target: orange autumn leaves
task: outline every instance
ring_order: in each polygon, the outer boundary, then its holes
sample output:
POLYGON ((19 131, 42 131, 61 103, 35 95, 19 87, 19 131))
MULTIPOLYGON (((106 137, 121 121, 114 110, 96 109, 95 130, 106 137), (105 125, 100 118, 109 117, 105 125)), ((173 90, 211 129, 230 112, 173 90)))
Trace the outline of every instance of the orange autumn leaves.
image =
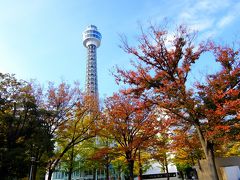
POLYGON ((106 100, 106 106, 105 117, 102 123, 104 129, 106 129, 107 133, 115 139, 123 149, 132 151, 136 152, 135 151, 146 142, 150 140, 159 132, 159 122, 156 115, 149 108, 145 102, 139 99, 133 98, 127 95, 121 94, 115 94, 106 100))
POLYGON ((217 144, 224 139, 225 144, 234 139, 238 141, 239 137, 236 132, 240 132, 239 126, 240 100, 240 79, 239 50, 234 48, 220 45, 210 42, 201 43, 196 45, 194 43, 196 37, 196 33, 189 31, 184 26, 180 26, 177 31, 172 34, 164 28, 151 26, 146 33, 143 30, 138 40, 139 44, 137 48, 129 45, 125 38, 123 41, 123 50, 134 56, 136 61, 132 62, 134 69, 128 70, 117 68, 116 79, 118 83, 122 82, 130 86, 125 92, 129 94, 133 94, 139 98, 143 98, 154 105, 165 110, 171 118, 176 120, 176 126, 193 126, 197 131, 206 156, 209 149, 206 149, 207 144, 217 144), (196 82, 190 89, 188 86, 188 79, 191 74, 191 67, 195 62, 200 60, 200 57, 206 52, 213 54, 216 63, 220 64, 220 70, 214 74, 206 75, 206 81, 203 83, 196 82), (172 36, 172 40, 169 40, 169 36, 172 36))
POLYGON ((100 125, 102 129, 101 136, 111 139, 116 143, 114 148, 116 152, 124 156, 128 167, 130 179, 133 179, 134 162, 137 160, 137 156, 140 149, 142 150, 149 146, 153 141, 154 137, 160 132, 161 126, 156 114, 154 110, 153 112, 146 102, 140 99, 129 96, 121 92, 110 97, 105 100, 105 109, 102 121, 100 125))

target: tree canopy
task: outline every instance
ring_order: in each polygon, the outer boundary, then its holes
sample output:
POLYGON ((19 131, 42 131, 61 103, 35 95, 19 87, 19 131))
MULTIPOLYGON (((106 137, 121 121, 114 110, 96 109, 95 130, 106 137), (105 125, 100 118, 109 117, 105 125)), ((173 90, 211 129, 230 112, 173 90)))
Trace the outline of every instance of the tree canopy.
POLYGON ((154 26, 150 26, 149 31, 140 35, 139 39, 139 45, 135 47, 130 46, 124 38, 122 48, 128 53, 134 56, 136 61, 133 62, 134 70, 124 70, 117 67, 117 74, 115 74, 117 82, 122 82, 130 86, 125 92, 131 94, 140 98, 144 98, 148 102, 165 110, 172 119, 176 119, 178 125, 183 124, 186 126, 193 126, 197 133, 204 153, 206 158, 209 162, 210 168, 212 167, 211 179, 218 179, 217 173, 214 160, 214 148, 218 141, 227 138, 230 134, 237 138, 239 137, 235 133, 239 131, 239 112, 240 80, 239 50, 230 47, 226 47, 210 42, 201 43, 194 45, 195 34, 182 25, 174 32, 172 41, 168 41, 169 31, 165 28, 154 26), (187 87, 187 81, 193 64, 201 58, 205 51, 213 54, 216 62, 220 63, 221 69, 214 74, 207 75, 205 83, 196 82, 196 86, 192 88, 187 87))

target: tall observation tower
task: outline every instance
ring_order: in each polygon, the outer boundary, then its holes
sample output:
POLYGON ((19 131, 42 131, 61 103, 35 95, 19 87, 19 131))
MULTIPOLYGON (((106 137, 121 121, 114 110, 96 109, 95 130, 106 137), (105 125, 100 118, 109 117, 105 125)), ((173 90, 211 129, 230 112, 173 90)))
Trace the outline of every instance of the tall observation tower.
POLYGON ((90 95, 95 96, 98 100, 98 91, 97 72, 97 49, 100 45, 102 36, 101 35, 96 26, 92 25, 89 25, 83 33, 83 45, 87 48, 88 54, 87 58, 86 71, 86 79, 85 90, 88 95, 90 95))

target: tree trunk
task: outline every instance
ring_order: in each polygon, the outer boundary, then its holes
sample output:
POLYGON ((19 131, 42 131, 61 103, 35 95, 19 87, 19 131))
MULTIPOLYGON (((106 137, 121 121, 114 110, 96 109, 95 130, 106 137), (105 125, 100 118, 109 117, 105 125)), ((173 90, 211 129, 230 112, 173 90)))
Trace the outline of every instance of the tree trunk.
POLYGON ((210 142, 205 139, 201 130, 199 126, 200 125, 195 125, 195 127, 197 131, 199 138, 201 144, 207 161, 210 169, 210 176, 211 180, 219 180, 219 179, 216 166, 215 161, 214 152, 213 148, 214 144, 210 142))
POLYGON ((106 166, 106 180, 109 180, 109 163, 107 163, 106 166))
POLYGON ((140 165, 139 174, 139 180, 142 180, 142 167, 140 165))
POLYGON ((72 178, 73 168, 74 154, 74 147, 73 145, 70 157, 70 163, 68 175, 68 180, 71 180, 72 178))
POLYGON ((170 179, 169 174, 168 165, 167 156, 165 152, 164 159, 164 163, 167 175, 167 180, 169 180, 170 179))
POLYGON ((199 158, 198 157, 197 162, 198 166, 200 170, 202 170, 199 158))
POLYGON ((218 175, 215 161, 214 150, 213 148, 214 144, 210 142, 207 142, 207 150, 208 154, 207 158, 209 165, 209 166, 211 169, 211 173, 210 178, 211 176, 213 180, 219 180, 219 179, 218 175))
POLYGON ((183 171, 179 171, 179 175, 182 180, 184 180, 184 175, 183 171))
POLYGON ((72 178, 72 168, 69 168, 68 175, 68 180, 71 180, 72 178))
POLYGON ((49 169, 48 172, 48 180, 52 180, 51 179, 53 173, 53 170, 51 169, 49 169))
POLYGON ((37 164, 36 162, 33 168, 33 180, 36 180, 37 170, 38 167, 37 164))
POLYGON ((93 180, 96 180, 96 170, 97 172, 96 168, 94 168, 92 174, 93 172, 93 180))
POLYGON ((133 170, 134 168, 134 160, 130 159, 129 161, 128 159, 128 166, 129 176, 129 180, 133 180, 134 178, 133 170))
MULTIPOLYGON (((65 148, 62 152, 56 159, 51 162, 50 162, 48 170, 49 170, 49 174, 51 172, 50 176, 51 175, 52 176, 53 171, 54 171, 56 166, 57 166, 61 159, 70 148, 71 150, 71 147, 75 145, 72 144, 74 143, 70 144, 66 147, 65 148)), ((52 180, 51 179, 51 176, 50 179, 48 177, 48 180, 52 180)))
POLYGON ((118 180, 121 180, 121 166, 119 166, 118 169, 118 180))
POLYGON ((139 155, 138 159, 139 157, 139 173, 138 180, 142 180, 142 170, 141 157, 141 152, 139 147, 139 152, 138 157, 139 155))
POLYGON ((73 167, 72 166, 69 168, 68 175, 68 180, 71 180, 72 178, 73 167))

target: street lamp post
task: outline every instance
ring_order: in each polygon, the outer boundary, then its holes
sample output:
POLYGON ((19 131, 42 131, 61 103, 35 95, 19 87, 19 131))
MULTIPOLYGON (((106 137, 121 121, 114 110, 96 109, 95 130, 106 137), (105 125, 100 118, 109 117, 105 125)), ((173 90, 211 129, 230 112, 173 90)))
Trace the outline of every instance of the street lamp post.
POLYGON ((31 166, 30 171, 29 180, 33 180, 33 173, 34 163, 36 159, 35 157, 31 157, 31 166))
POLYGON ((139 149, 139 155, 138 153, 139 157, 139 175, 138 180, 142 180, 142 166, 141 161, 140 148, 139 149))

